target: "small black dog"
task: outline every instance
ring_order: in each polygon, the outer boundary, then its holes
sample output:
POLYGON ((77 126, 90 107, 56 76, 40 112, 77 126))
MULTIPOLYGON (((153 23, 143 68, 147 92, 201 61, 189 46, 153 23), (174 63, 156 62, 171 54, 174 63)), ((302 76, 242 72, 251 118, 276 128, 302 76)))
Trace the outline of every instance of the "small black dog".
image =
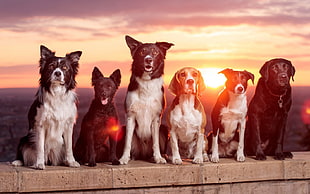
POLYGON ((292 153, 288 152, 283 152, 283 141, 286 128, 288 113, 292 104, 291 93, 290 79, 292 76, 292 81, 295 73, 295 69, 291 62, 285 59, 277 58, 266 62, 260 70, 261 77, 258 82, 254 96, 249 105, 248 112, 248 121, 245 136, 246 143, 245 147, 247 155, 256 155, 256 160, 266 160, 266 155, 273 156, 278 160, 282 160, 293 157, 292 153))
POLYGON ((100 162, 111 161, 115 165, 119 164, 116 153, 116 146, 119 135, 118 117, 113 100, 121 81, 120 69, 115 70, 109 77, 104 77, 98 68, 96 66, 92 73, 92 85, 94 86, 95 96, 88 111, 83 119, 81 127, 81 131, 74 150, 74 154, 77 160, 82 164, 88 163, 89 166, 96 166, 96 162, 100 162))

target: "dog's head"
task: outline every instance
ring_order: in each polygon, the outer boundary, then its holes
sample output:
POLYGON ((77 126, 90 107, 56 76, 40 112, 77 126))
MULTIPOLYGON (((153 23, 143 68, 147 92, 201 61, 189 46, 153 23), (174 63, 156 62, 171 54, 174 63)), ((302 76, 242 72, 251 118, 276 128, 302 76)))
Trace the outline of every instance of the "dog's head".
POLYGON ((53 52, 47 48, 41 44, 40 51, 41 56, 40 61, 40 72, 41 76, 40 81, 40 85, 50 92, 50 86, 57 85, 66 87, 67 91, 75 88, 76 84, 75 77, 78 72, 78 66, 79 66, 78 62, 82 53, 81 51, 72 52, 68 54, 64 57, 59 57, 55 56, 55 52, 53 52))
POLYGON ((95 99, 99 100, 103 106, 113 101, 114 96, 121 82, 121 74, 119 69, 115 70, 109 77, 104 77, 103 75, 97 67, 94 67, 92 74, 92 84, 94 87, 95 95, 95 99))
POLYGON ((125 37, 127 45, 130 49, 132 58, 133 58, 132 71, 136 76, 141 77, 144 73, 148 75, 149 75, 150 78, 157 78, 163 75, 164 71, 164 61, 166 54, 166 52, 173 44, 165 42, 147 43, 143 43, 136 40, 129 36, 125 37))
POLYGON ((279 88, 284 88, 290 85, 290 77, 294 81, 295 68, 294 67, 290 61, 282 58, 276 58, 268 61, 261 67, 260 72, 261 75, 264 80, 270 87, 271 89, 272 87, 279 88))
POLYGON ((191 94, 200 95, 206 88, 203 78, 200 71, 192 67, 185 67, 176 72, 174 76, 171 81, 168 89, 175 95, 177 96, 181 94, 191 94))
POLYGON ((245 70, 243 71, 235 71, 232 69, 227 68, 219 72, 220 73, 224 74, 227 79, 226 84, 225 82, 226 89, 236 94, 242 94, 246 92, 247 87, 247 83, 249 79, 252 80, 253 85, 254 83, 254 75, 251 73, 245 70))

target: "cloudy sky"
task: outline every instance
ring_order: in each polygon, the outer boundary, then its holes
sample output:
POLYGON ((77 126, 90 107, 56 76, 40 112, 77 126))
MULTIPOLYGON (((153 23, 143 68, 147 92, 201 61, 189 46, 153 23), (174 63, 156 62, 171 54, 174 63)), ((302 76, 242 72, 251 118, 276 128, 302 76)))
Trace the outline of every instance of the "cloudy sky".
POLYGON ((127 86, 130 74, 131 58, 129 50, 123 37, 127 34, 142 42, 166 41, 176 45, 167 52, 165 72, 165 84, 168 85, 171 78, 176 70, 184 66, 193 66, 207 72, 213 68, 220 70, 228 67, 236 69, 245 69, 255 74, 257 79, 259 70, 263 63, 271 58, 282 57, 291 60, 296 68, 296 73, 294 85, 310 85, 310 4, 305 0, 228 0, 224 1, 198 0, 181 0, 155 1, 139 0, 135 1, 121 0, 93 0, 89 1, 75 0, 50 1, 44 0, 0 0, 0 88, 19 87, 37 87, 39 76, 38 72, 39 48, 42 44, 55 51, 57 56, 62 56, 69 52, 80 50, 83 52, 80 62, 80 69, 77 77, 78 87, 90 87, 91 72, 95 65, 107 76, 116 68, 120 68, 122 73, 122 86, 127 86))

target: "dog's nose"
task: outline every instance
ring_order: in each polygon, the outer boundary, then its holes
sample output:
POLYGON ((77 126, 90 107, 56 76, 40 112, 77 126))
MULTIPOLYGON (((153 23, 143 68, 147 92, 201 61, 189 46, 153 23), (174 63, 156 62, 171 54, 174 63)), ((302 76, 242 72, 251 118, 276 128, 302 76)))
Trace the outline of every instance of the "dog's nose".
POLYGON ((146 57, 145 60, 146 65, 147 64, 151 64, 153 61, 152 57, 146 57))
POLYGON ((185 82, 190 85, 194 84, 194 80, 193 79, 189 79, 185 82))
POLYGON ((60 77, 61 76, 61 72, 59 71, 57 71, 53 74, 57 77, 60 77))
POLYGON ((286 73, 285 73, 283 73, 278 76, 283 79, 289 78, 288 77, 286 73))

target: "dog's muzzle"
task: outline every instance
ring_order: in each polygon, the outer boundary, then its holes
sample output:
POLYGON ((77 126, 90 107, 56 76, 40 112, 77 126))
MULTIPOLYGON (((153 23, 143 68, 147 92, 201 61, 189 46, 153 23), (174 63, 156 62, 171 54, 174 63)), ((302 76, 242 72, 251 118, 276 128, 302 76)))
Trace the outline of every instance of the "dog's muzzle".
POLYGON ((51 81, 57 83, 55 82, 60 82, 60 84, 64 84, 64 75, 62 71, 58 68, 54 70, 52 74, 52 78, 51 81))
POLYGON ((245 92, 245 89, 243 85, 242 84, 238 84, 235 88, 235 93, 237 94, 241 94, 245 92))
POLYGON ((289 76, 285 73, 281 73, 279 74, 278 75, 278 82, 280 86, 284 86, 288 84, 289 84, 289 76))
POLYGON ((153 58, 151 56, 147 55, 144 59, 144 70, 147 72, 152 72, 153 68, 153 58))
POLYGON ((196 87, 195 80, 193 79, 188 79, 185 81, 185 85, 184 90, 185 88, 185 93, 190 94, 195 94, 196 92, 196 87))

